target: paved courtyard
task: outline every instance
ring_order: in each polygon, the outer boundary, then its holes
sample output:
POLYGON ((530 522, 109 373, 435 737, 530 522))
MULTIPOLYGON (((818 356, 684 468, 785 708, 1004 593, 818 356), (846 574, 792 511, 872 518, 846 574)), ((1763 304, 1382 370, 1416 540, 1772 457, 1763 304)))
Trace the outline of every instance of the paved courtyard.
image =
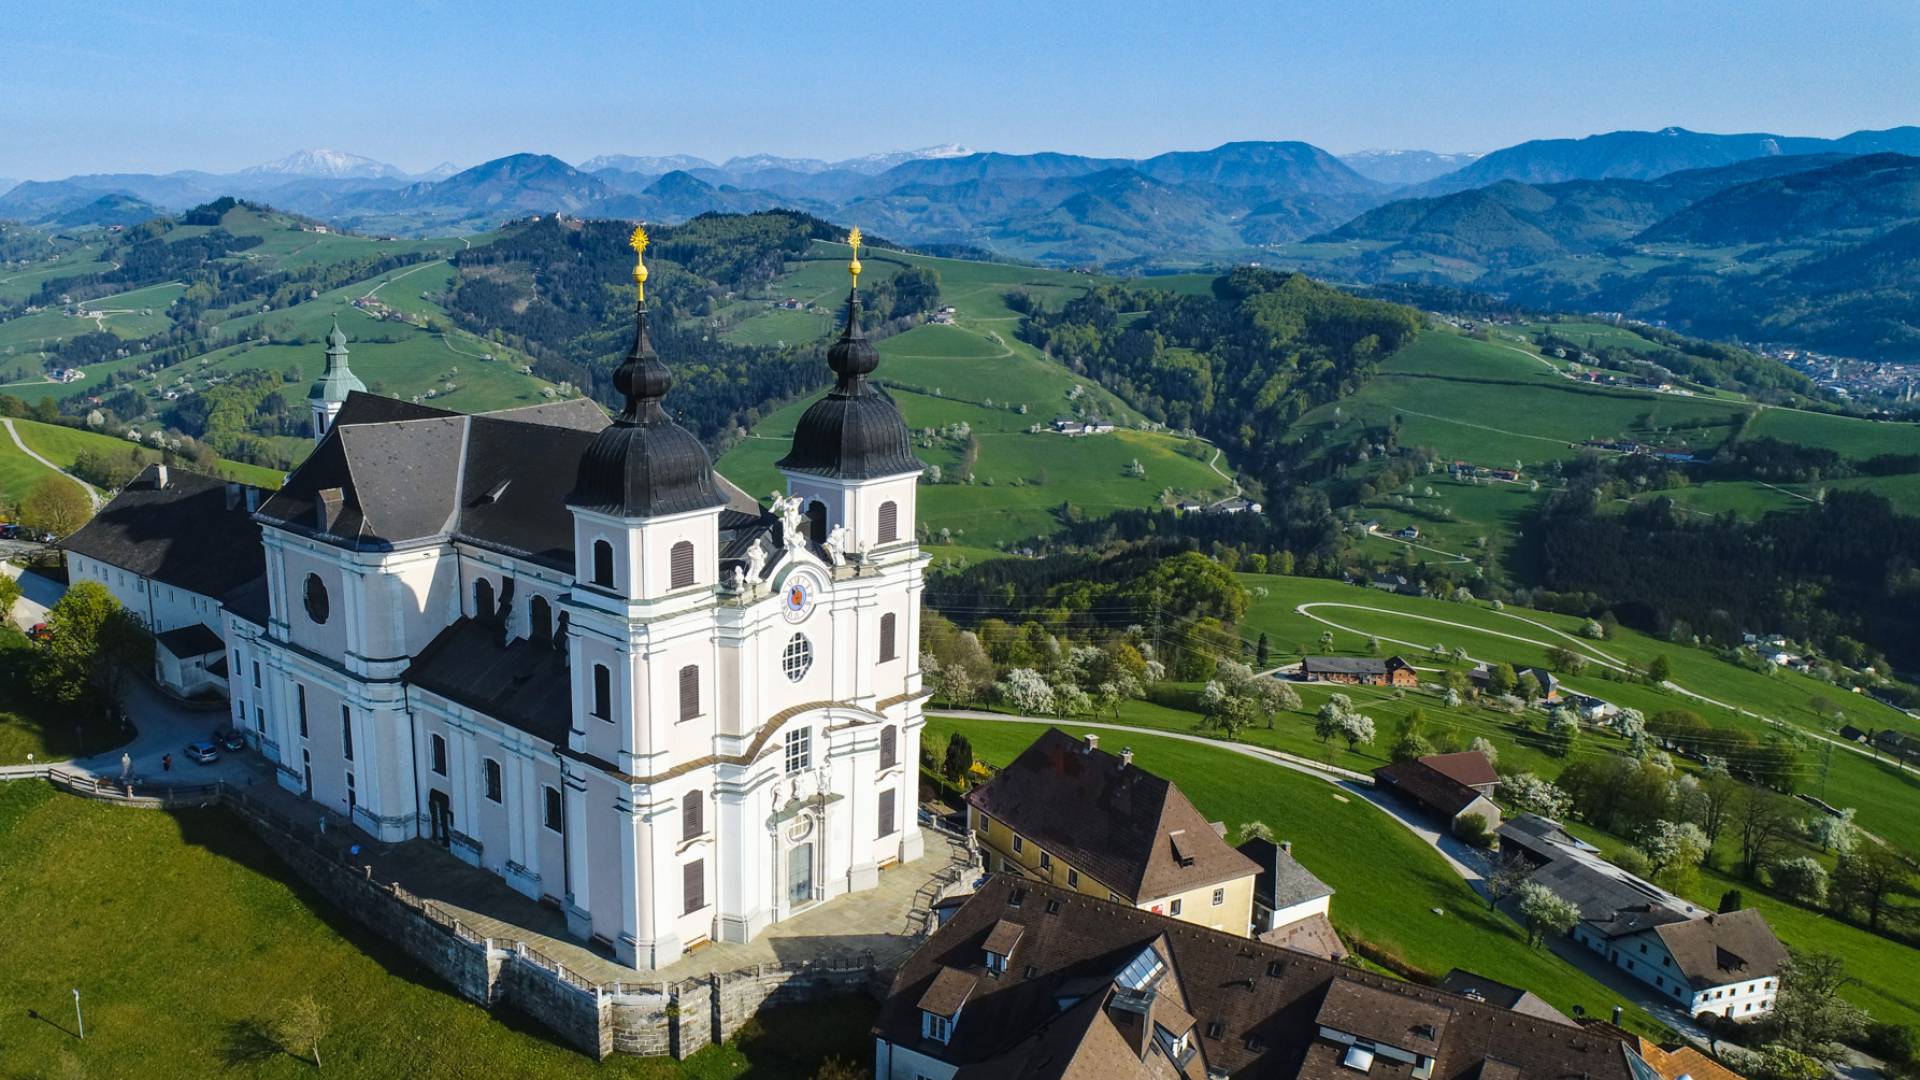
POLYGON ((778 963, 795 964, 870 951, 883 967, 914 947, 923 919, 931 881, 968 857, 965 845, 926 828, 926 853, 918 860, 882 871, 877 888, 836 898, 772 926, 749 944, 716 943, 701 947, 667 968, 644 972, 623 965, 606 953, 566 936, 564 915, 513 890, 499 877, 466 864, 428 840, 412 840, 366 854, 376 880, 390 882, 435 905, 477 933, 502 942, 522 942, 595 982, 660 983, 710 973, 778 963))

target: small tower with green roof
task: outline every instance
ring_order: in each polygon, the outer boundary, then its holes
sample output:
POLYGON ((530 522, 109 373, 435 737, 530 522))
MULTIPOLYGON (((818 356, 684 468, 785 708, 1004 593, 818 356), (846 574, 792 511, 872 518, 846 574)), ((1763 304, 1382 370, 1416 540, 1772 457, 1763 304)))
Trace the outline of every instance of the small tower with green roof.
POLYGON ((308 397, 311 412, 313 437, 317 443, 326 436, 350 391, 366 391, 366 386, 351 372, 348 361, 347 337, 338 325, 337 315, 326 339, 325 367, 321 377, 312 384, 308 397))

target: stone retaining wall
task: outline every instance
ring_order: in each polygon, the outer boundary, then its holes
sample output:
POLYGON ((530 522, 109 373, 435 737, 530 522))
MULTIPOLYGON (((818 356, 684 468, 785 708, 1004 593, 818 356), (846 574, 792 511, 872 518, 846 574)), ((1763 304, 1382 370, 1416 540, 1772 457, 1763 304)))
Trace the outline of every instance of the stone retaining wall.
MULTIPOLYGON (((684 1058, 728 1037, 764 1008, 862 993, 883 999, 891 978, 870 953, 806 965, 769 965, 690 978, 677 982, 595 984, 523 944, 482 937, 438 907, 395 886, 372 881, 365 869, 349 865, 319 837, 242 791, 221 783, 133 797, 112 783, 80 783, 42 770, 32 772, 71 794, 138 807, 223 806, 259 835, 293 874, 332 904, 450 985, 458 994, 486 1008, 508 1008, 534 1019, 563 1043, 600 1060, 613 1053, 684 1058)), ((935 899, 962 886, 957 872, 930 884, 935 899)))

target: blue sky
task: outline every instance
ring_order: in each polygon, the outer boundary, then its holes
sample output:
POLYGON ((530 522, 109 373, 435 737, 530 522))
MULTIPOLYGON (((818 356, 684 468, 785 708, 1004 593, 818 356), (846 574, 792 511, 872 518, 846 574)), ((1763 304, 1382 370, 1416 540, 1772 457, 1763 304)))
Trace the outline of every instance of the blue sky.
POLYGON ((1137 155, 1243 139, 1303 139, 1337 152, 1380 147, 1483 151, 1527 139, 1676 124, 1698 130, 1826 134, 1920 122, 1920 6, 1909 2, 1444 2, 1090 3, 1085 2, 748 4, 727 2, 513 3, 389 0, 379 3, 56 3, 9 0, 0 10, 0 176, 43 179, 78 172, 238 168, 309 146, 351 150, 413 170, 531 150, 577 161, 598 153, 691 153, 715 159, 754 151, 830 158, 952 141, 983 149, 1137 155))

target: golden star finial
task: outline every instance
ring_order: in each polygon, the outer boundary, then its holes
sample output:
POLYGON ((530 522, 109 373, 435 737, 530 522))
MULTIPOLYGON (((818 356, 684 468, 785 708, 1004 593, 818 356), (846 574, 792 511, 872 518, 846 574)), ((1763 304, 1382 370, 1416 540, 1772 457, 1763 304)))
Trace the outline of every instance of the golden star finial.
POLYGON ((636 252, 636 260, 633 273, 638 299, 644 300, 645 283, 648 277, 648 271, 644 264, 644 251, 650 241, 643 225, 636 225, 629 239, 629 246, 636 252))
POLYGON ((848 236, 847 241, 852 251, 852 258, 849 264, 849 268, 853 283, 857 288, 858 280, 862 268, 859 258, 859 249, 862 242, 862 233, 858 227, 853 227, 848 236))

